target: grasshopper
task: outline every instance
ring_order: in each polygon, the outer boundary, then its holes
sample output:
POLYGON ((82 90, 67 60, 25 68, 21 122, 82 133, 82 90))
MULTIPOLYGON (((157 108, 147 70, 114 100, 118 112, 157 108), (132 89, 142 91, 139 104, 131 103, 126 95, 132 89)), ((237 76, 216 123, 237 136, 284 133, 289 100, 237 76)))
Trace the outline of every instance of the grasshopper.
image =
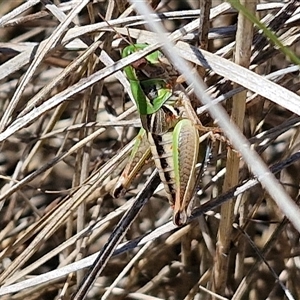
MULTIPOLYGON (((128 163, 115 186, 112 192, 113 196, 117 197, 126 192, 134 178, 146 160, 152 156, 167 195, 170 205, 174 208, 173 223, 178 226, 185 224, 191 213, 191 201, 194 195, 196 182, 196 164, 201 160, 199 148, 199 132, 198 127, 202 127, 194 111, 190 115, 184 100, 186 96, 181 85, 176 82, 177 73, 160 51, 156 51, 123 69, 130 83, 131 90, 141 119, 142 127, 137 137, 128 163)), ((136 44, 125 47, 121 55, 125 57, 148 46, 147 44, 136 44)))

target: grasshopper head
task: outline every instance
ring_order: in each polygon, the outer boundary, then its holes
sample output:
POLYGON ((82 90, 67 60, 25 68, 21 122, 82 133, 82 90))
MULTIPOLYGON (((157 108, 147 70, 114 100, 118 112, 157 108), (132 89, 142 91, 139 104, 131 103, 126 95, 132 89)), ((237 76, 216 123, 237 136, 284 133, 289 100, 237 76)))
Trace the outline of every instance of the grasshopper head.
MULTIPOLYGON (((164 55, 159 51, 157 50, 140 59, 133 63, 129 66, 125 67, 124 70, 128 79, 137 81, 143 79, 136 73, 143 73, 139 71, 145 70, 146 73, 150 73, 148 79, 153 77, 155 78, 159 77, 162 73, 165 73, 161 66, 161 59, 164 55)), ((122 52, 122 58, 126 57, 136 52, 145 49, 149 44, 135 44, 125 47, 122 52)))

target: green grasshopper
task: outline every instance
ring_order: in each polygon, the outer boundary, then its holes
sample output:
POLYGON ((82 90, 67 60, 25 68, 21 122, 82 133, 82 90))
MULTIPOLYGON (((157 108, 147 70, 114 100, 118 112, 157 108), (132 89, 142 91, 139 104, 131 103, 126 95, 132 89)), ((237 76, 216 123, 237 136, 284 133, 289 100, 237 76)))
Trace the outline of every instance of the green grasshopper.
MULTIPOLYGON (((174 208, 173 223, 178 226, 185 224, 191 213, 191 201, 194 195, 196 180, 195 168, 199 158, 199 133, 197 127, 202 125, 193 111, 192 121, 183 104, 185 96, 180 85, 176 83, 177 72, 172 67, 160 51, 156 51, 124 68, 125 73, 130 83, 131 90, 141 119, 142 127, 138 135, 128 163, 115 186, 112 192, 113 196, 117 197, 128 189, 132 181, 139 171, 144 162, 152 156, 167 195, 170 205, 174 208)), ((125 47, 121 55, 125 57, 148 46, 147 44, 136 44, 125 47)))

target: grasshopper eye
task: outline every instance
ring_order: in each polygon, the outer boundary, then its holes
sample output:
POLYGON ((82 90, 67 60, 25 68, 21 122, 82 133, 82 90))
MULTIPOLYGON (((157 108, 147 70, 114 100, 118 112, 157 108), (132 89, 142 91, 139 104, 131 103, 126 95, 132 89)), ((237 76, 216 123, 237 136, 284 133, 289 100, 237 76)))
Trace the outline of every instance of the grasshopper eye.
POLYGON ((141 70, 147 65, 147 60, 144 58, 142 58, 136 61, 131 64, 134 69, 141 70))

